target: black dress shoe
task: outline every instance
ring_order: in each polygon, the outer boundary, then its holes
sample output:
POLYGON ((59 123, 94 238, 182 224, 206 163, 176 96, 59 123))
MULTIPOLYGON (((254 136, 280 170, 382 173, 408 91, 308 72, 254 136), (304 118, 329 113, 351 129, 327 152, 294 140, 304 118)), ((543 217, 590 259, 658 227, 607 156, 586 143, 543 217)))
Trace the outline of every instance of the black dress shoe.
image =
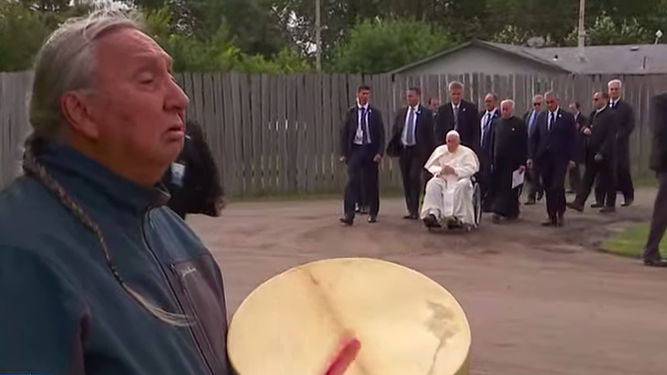
POLYGON ((419 215, 415 214, 411 214, 404 216, 403 219, 408 220, 417 220, 419 219, 419 215))
POLYGON ((560 215, 556 218, 555 225, 557 227, 563 227, 565 224, 564 217, 561 215, 560 215))
POLYGON ((367 220, 369 224, 370 223, 376 223, 377 221, 377 217, 373 215, 372 215, 370 216, 369 216, 367 220))
POLYGON ((441 226, 438 222, 438 221, 435 215, 431 214, 422 219, 426 227, 431 228, 440 228, 441 226))
POLYGON ((536 204, 536 200, 534 199, 528 199, 525 203, 525 205, 534 205, 536 204))
POLYGON ((542 226, 548 227, 552 226, 556 226, 556 220, 551 218, 541 223, 542 226))
POLYGON ((635 199, 626 199, 622 205, 620 206, 625 207, 627 207, 631 205, 632 205, 632 204, 634 200, 635 199))
POLYGON ((614 207, 605 207, 600 210, 600 213, 605 214, 614 213, 616 212, 616 208, 614 207))
POLYGON ((590 207, 595 209, 596 208, 603 208, 604 206, 604 204, 596 202, 596 203, 591 204, 591 206, 590 207))
POLYGON ((576 202, 572 202, 570 203, 566 203, 566 206, 569 208, 579 212, 583 212, 584 210, 584 206, 581 204, 576 202))
POLYGON ((369 208, 364 208, 362 207, 359 212, 360 215, 367 215, 369 210, 367 209, 369 208))
POLYGON ((544 195, 544 191, 541 191, 537 193, 537 201, 541 201, 543 199, 544 195))
POLYGON ((644 265, 647 266, 652 267, 667 268, 667 260, 662 259, 650 260, 646 259, 645 261, 644 259, 644 265))
POLYGON ((339 218, 340 222, 347 225, 348 226, 352 226, 354 220, 351 218, 339 218))

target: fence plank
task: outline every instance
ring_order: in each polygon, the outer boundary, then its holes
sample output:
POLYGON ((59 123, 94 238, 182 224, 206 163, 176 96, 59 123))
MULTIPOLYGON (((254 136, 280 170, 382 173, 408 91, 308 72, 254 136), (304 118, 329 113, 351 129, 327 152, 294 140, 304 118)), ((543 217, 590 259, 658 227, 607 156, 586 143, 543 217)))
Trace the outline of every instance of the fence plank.
POLYGON ((261 75, 250 75, 250 120, 251 138, 249 143, 251 148, 251 168, 252 172, 251 179, 253 188, 252 190, 253 194, 259 194, 263 193, 263 171, 261 163, 262 152, 261 147, 262 129, 263 125, 261 116, 263 104, 261 100, 261 75))
MULTIPOLYGON (((206 137, 218 166, 227 195, 240 195, 308 192, 341 192, 347 180, 346 167, 339 163, 339 131, 345 112, 354 104, 357 85, 367 83, 372 87, 371 103, 383 113, 388 142, 397 109, 404 105, 402 97, 406 88, 411 84, 422 88, 424 106, 430 97, 438 97, 443 105, 448 101, 447 84, 455 79, 465 83, 464 98, 482 108, 485 92, 496 91, 501 98, 514 97, 518 116, 530 109, 532 96, 552 88, 560 94, 563 108, 577 100, 586 115, 592 110, 591 99, 593 91, 605 90, 610 79, 619 78, 624 82, 624 96, 636 111, 636 129, 631 138, 631 154, 633 171, 639 175, 647 174, 652 141, 649 112, 651 98, 667 87, 667 75, 639 76, 583 75, 533 75, 487 76, 481 73, 427 76, 376 75, 372 76, 349 75, 319 75, 255 76, 251 75, 189 72, 175 75, 176 80, 191 100, 185 117, 203 124, 206 137)), ((0 73, 0 189, 10 183, 18 172, 22 141, 29 129, 25 106, 32 73, 0 73)), ((400 189, 401 183, 398 165, 386 157, 381 166, 381 189, 400 189)))

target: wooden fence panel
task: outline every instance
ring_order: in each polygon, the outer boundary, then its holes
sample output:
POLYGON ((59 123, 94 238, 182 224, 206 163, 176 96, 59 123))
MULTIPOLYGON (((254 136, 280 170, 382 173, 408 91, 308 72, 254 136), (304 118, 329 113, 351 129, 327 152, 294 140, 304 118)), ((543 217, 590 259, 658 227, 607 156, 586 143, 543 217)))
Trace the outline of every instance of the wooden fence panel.
MULTIPOLYGON (((495 91, 501 99, 514 98, 516 105, 516 115, 521 116, 532 107, 532 95, 552 89, 558 92, 563 109, 571 102, 578 101, 584 114, 588 115, 593 110, 591 99, 594 91, 605 91, 608 80, 619 78, 623 83, 623 97, 635 108, 636 126, 631 139, 632 171, 640 175, 647 175, 653 135, 650 128, 650 101, 653 96, 667 90, 667 75, 637 76, 585 75, 561 75, 543 76, 518 74, 509 76, 489 75, 482 73, 422 76, 380 75, 256 75, 208 73, 182 73, 174 77, 190 99, 185 118, 198 121, 203 127, 228 195, 295 193, 341 192, 347 180, 346 166, 339 162, 339 131, 346 111, 355 103, 356 89, 363 82, 372 87, 371 103, 383 113, 387 142, 390 138, 396 111, 404 105, 403 95, 408 86, 421 87, 423 104, 431 97, 437 97, 443 105, 449 100, 447 86, 456 79, 465 85, 464 98, 483 109, 484 94, 495 91)), ((0 74, 0 188, 6 186, 18 174, 22 142, 29 129, 26 106, 32 72, 0 74)), ((401 189, 400 170, 396 162, 386 157, 381 166, 381 185, 383 189, 401 189)))

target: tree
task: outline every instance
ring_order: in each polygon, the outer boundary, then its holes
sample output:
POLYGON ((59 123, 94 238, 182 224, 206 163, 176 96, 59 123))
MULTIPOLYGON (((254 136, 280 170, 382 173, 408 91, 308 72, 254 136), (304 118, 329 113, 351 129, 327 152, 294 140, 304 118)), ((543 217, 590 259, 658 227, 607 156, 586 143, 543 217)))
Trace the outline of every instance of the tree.
POLYGON ((33 63, 34 58, 39 49, 51 30, 47 27, 39 13, 26 8, 20 4, 9 2, 0 2, 0 71, 18 71, 28 69, 33 63))
MULTIPOLYGON (((625 20, 621 23, 616 23, 612 18, 604 13, 595 19, 593 26, 586 30, 587 44, 592 45, 638 44, 651 43, 653 38, 652 33, 641 27, 636 19, 625 20)), ((566 41, 567 45, 577 45, 577 40, 578 30, 575 28, 569 35, 566 41)))
POLYGON ((334 47, 332 69, 337 72, 356 73, 379 73, 388 71, 410 63, 434 53, 451 45, 451 41, 445 32, 439 29, 418 21, 392 20, 388 21, 363 21, 352 28, 347 38, 334 47))

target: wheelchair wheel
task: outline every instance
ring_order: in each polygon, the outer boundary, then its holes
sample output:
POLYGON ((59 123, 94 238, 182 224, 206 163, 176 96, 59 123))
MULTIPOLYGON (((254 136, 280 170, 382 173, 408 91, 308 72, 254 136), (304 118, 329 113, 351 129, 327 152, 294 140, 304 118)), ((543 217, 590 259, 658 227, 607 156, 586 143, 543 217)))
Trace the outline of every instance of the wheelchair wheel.
POLYGON ((473 187, 473 197, 474 219, 474 224, 476 228, 480 225, 482 218, 482 203, 481 190, 479 184, 475 183, 473 187))

